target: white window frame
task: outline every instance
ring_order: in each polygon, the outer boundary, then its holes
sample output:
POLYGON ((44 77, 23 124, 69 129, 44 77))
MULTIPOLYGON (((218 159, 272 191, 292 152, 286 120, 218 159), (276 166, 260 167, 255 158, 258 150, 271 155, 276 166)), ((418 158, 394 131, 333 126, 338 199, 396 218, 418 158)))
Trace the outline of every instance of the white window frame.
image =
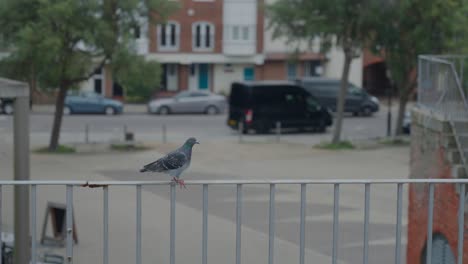
POLYGON ((163 24, 157 25, 157 35, 158 47, 158 51, 177 51, 179 50, 180 42, 180 25, 178 22, 174 21, 168 21, 167 23, 163 24), (168 29, 170 29, 172 25, 175 25, 175 43, 173 46, 170 42, 172 32, 168 29), (163 46, 162 39, 162 29, 163 25, 165 28, 165 38, 166 42, 163 46))
POLYGON ((194 51, 210 51, 214 50, 215 44, 215 27, 213 23, 206 22, 200 21, 201 22, 196 22, 192 24, 192 47, 194 51), (197 33, 197 27, 200 26, 200 31, 201 29, 200 36, 200 47, 196 47, 197 33), (210 28, 209 33, 210 31, 210 46, 206 46, 206 40, 207 28, 210 28))

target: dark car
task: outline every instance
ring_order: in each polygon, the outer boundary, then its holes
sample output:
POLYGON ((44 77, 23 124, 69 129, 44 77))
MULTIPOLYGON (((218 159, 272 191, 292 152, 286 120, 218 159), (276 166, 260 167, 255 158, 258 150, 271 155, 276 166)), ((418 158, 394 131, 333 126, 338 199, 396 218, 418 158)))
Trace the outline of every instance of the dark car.
POLYGON ((81 113, 85 114, 90 113, 100 113, 108 115, 112 115, 119 114, 123 112, 123 104, 119 101, 103 97, 103 96, 93 92, 85 91, 70 91, 67 95, 65 100, 64 113, 65 115, 72 114, 81 113))
POLYGON ((9 98, 0 98, 0 107, 1 111, 5 114, 10 115, 14 112, 13 99, 9 98))
POLYGON ((234 129, 239 129, 239 123, 243 124, 243 133, 246 133, 249 129, 253 129, 257 132, 264 133, 275 127, 276 122, 281 122, 282 128, 304 128, 311 127, 318 131, 323 132, 332 124, 332 117, 328 110, 320 105, 317 100, 309 93, 301 87, 291 82, 265 82, 248 82, 244 83, 236 82, 231 85, 231 91, 229 99, 229 114, 227 122, 228 126, 234 129))
MULTIPOLYGON (((320 104, 330 109, 334 112, 336 111, 336 106, 340 88, 340 80, 321 78, 305 78, 296 80, 296 83, 304 88, 318 99, 320 104)), ((370 95, 362 89, 350 83, 349 85, 345 103, 345 112, 349 112, 356 116, 359 115, 366 116, 370 116, 374 113, 379 111, 379 100, 375 97, 370 95)))

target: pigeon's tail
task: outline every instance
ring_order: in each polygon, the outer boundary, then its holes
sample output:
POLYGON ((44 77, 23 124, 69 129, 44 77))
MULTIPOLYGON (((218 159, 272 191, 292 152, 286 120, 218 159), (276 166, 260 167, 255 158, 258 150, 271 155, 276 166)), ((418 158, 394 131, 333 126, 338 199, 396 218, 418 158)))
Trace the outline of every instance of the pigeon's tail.
POLYGON ((143 172, 149 171, 145 168, 144 168, 140 169, 141 174, 143 172))

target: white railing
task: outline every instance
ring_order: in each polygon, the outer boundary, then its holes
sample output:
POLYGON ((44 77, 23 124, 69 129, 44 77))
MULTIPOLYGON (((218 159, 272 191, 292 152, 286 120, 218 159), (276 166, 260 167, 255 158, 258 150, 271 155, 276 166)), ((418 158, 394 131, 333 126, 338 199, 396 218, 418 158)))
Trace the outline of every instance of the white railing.
MULTIPOLYGON (((353 180, 224 180, 202 181, 186 181, 187 186, 197 185, 202 186, 203 197, 202 216, 202 264, 207 264, 208 242, 208 194, 209 186, 220 185, 236 186, 235 249, 235 264, 241 264, 241 247, 243 191, 243 185, 269 185, 268 254, 268 264, 274 264, 275 234, 275 194, 277 185, 300 185, 300 216, 299 260, 300 264, 305 264, 306 207, 307 203, 306 194, 308 185, 332 185, 334 190, 333 198, 332 264, 338 264, 338 247, 340 192, 341 185, 360 185, 364 187, 364 213, 363 217, 364 233, 362 250, 363 254, 362 263, 369 264, 369 236, 370 198, 372 185, 396 185, 397 189, 396 205, 395 260, 396 264, 401 263, 403 192, 404 185, 415 184, 429 184, 426 263, 431 263, 432 251, 434 192, 435 185, 442 184, 456 184, 459 188, 458 221, 458 243, 457 241, 458 264, 462 264, 463 259, 465 184, 468 184, 468 179, 395 179, 377 180, 355 179, 353 180)), ((176 218, 175 212, 176 202, 176 190, 177 186, 167 181, 32 181, 0 181, 0 197, 1 195, 2 187, 10 185, 17 186, 21 185, 30 187, 31 260, 33 264, 38 263, 37 256, 37 237, 36 220, 37 186, 44 186, 57 185, 66 187, 66 263, 73 263, 73 236, 74 230, 73 215, 73 192, 82 188, 103 188, 103 258, 102 263, 109 264, 109 188, 117 186, 127 186, 136 188, 136 242, 135 246, 136 252, 135 263, 142 264, 142 186, 155 185, 167 185, 170 189, 170 264, 176 264, 175 244, 176 218)))

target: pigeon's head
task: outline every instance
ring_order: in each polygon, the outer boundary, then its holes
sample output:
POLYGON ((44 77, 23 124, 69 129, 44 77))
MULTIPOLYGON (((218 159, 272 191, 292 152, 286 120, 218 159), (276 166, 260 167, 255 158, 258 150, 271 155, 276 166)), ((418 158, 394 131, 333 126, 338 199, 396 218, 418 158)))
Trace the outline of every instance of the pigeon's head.
POLYGON ((196 144, 200 144, 199 143, 196 139, 197 138, 192 137, 188 139, 187 140, 185 143, 186 146, 192 147, 196 144))

